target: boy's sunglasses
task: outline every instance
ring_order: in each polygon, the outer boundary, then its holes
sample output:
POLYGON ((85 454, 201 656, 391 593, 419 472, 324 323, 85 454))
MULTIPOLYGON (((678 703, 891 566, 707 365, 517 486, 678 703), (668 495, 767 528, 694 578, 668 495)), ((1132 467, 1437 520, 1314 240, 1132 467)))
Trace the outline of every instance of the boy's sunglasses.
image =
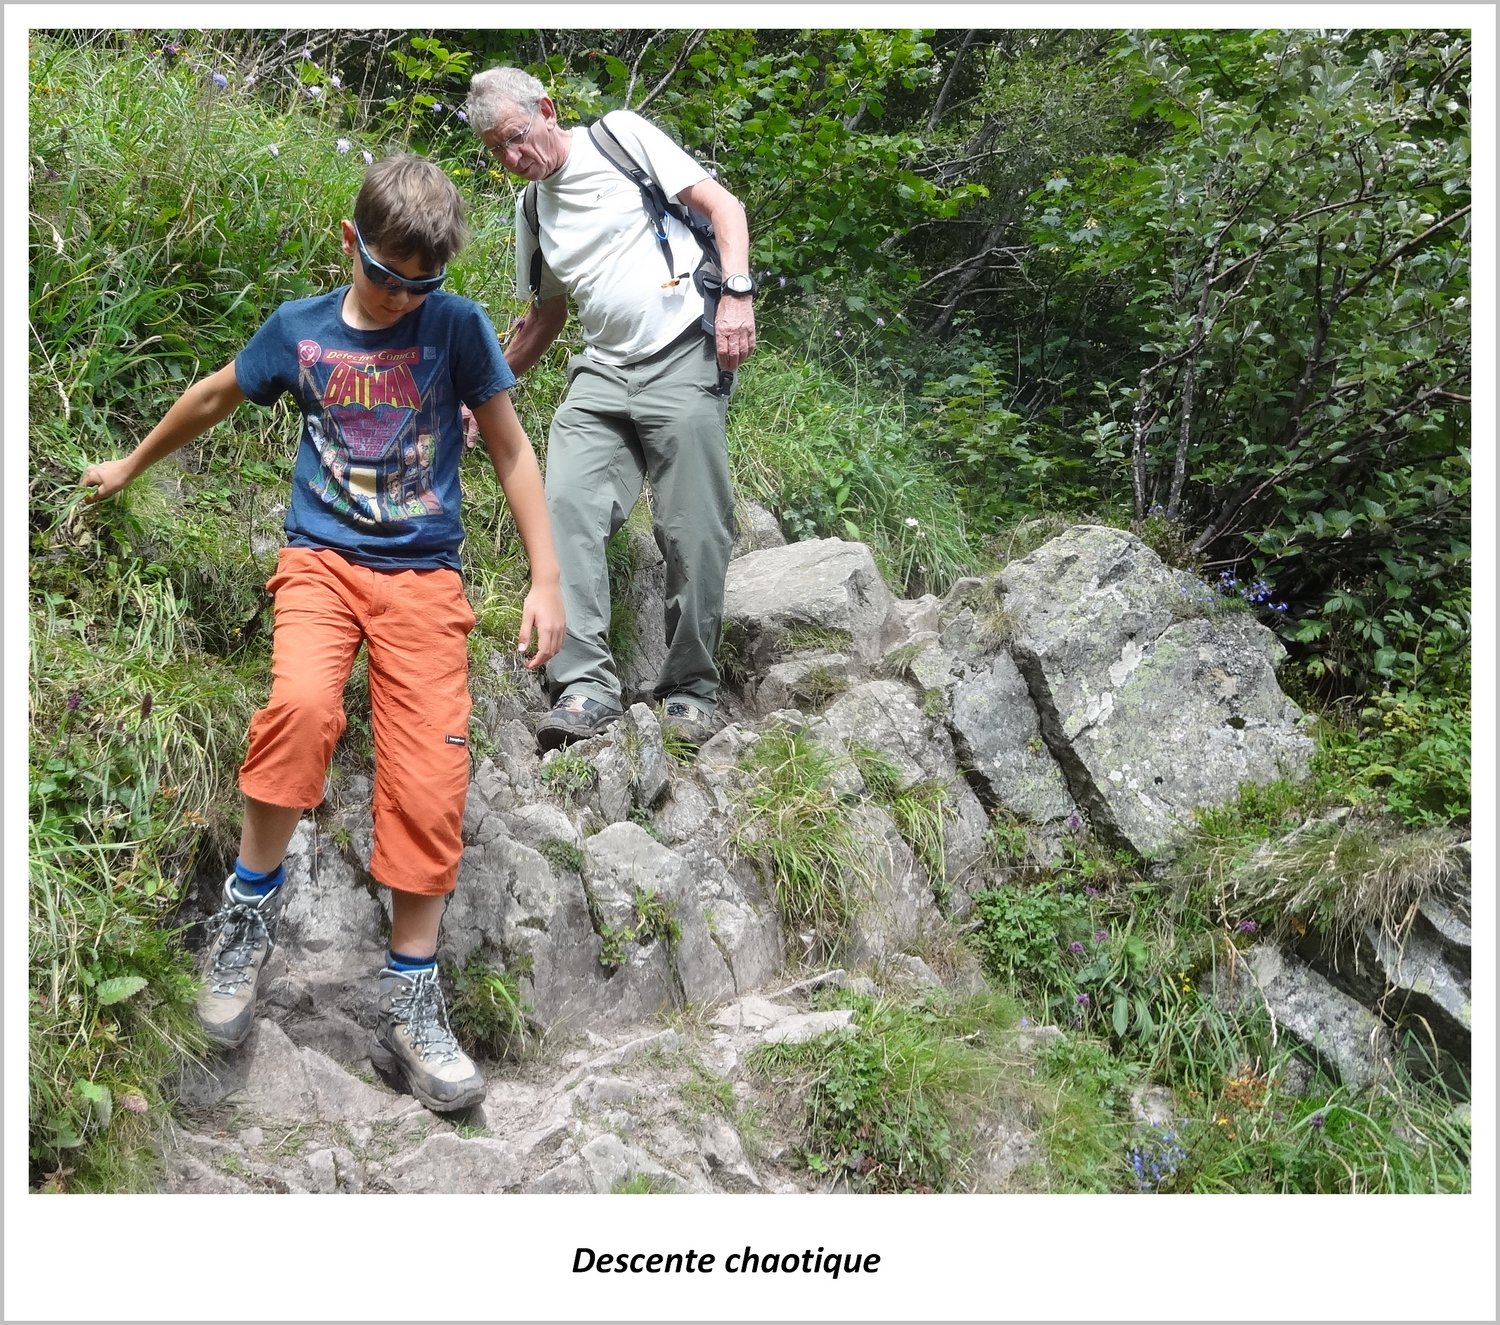
POLYGON ((446 265, 437 275, 415 279, 405 277, 389 269, 374 259, 367 250, 358 226, 354 223, 357 245, 366 276, 371 282, 390 290, 404 289, 415 295, 426 295, 439 288, 446 280, 446 265))

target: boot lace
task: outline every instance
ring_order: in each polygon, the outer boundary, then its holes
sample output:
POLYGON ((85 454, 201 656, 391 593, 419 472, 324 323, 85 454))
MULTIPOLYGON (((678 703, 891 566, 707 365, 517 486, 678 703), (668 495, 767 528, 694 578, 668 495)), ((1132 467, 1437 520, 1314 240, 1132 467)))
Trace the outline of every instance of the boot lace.
POLYGON ((256 903, 233 901, 227 903, 206 922, 210 934, 218 935, 220 945, 215 956, 209 979, 216 994, 232 995, 253 977, 251 967, 264 945, 268 948, 274 938, 266 916, 256 903))
POLYGON ((414 1048, 424 1061, 451 1062, 460 1058, 460 1048, 448 1025, 446 1006, 435 972, 424 972, 406 976, 406 989, 393 994, 391 1015, 394 1022, 406 1027, 414 1048))

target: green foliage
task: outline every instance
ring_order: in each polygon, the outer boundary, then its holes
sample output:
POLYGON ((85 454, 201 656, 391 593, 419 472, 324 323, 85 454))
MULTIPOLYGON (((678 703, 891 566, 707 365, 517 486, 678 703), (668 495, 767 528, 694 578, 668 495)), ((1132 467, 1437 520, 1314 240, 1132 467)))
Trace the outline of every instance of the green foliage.
POLYGON ((647 946, 658 941, 664 945, 670 962, 672 952, 681 938, 681 927, 674 906, 654 890, 637 890, 633 898, 631 923, 621 927, 612 926, 604 920, 593 898, 589 896, 590 912, 601 941, 600 963, 610 968, 616 968, 626 963, 628 944, 647 946))
POLYGON ((866 795, 890 813, 900 833, 928 874, 930 883, 940 904, 946 906, 948 889, 946 874, 945 832, 947 823, 955 814, 945 783, 926 779, 907 783, 896 765, 879 752, 869 748, 860 747, 851 750, 851 756, 865 784, 866 795))
POLYGON ((453 994, 449 1004, 450 1024, 455 1034, 472 1053, 495 1058, 517 1055, 525 1045, 528 1034, 528 1009, 522 999, 516 977, 505 972, 489 968, 476 960, 450 972, 453 994))
POLYGON ((540 849, 543 856, 554 869, 567 873, 581 874, 585 858, 581 849, 565 839, 550 837, 542 845, 540 849))
POLYGON ((832 537, 867 542, 887 583, 904 597, 945 590, 952 581, 970 570, 975 559, 953 490, 937 468, 912 441, 904 408, 892 402, 889 383, 858 382, 852 387, 828 369, 786 352, 761 350, 736 390, 729 426, 730 457, 737 489, 775 511, 790 538, 832 537))
POLYGON ((974 897, 974 918, 979 925, 970 939, 989 977, 1010 988, 1025 989, 1051 1009, 1071 1015, 1077 989, 1074 963, 1069 960, 1069 943, 1087 943, 1094 933, 1092 912, 1082 891, 1065 888, 1049 880, 1008 884, 982 891, 974 897))
POLYGON ((1312 673, 1339 689, 1356 691, 1397 666, 1402 647, 1377 636, 1426 634, 1435 653, 1466 643, 1466 612, 1452 606, 1468 565, 1469 161, 1466 36, 1437 32, 1294 32, 1127 34, 1114 57, 1130 81, 1134 113, 1159 126, 1148 151, 1084 159, 1037 190, 1033 238, 1042 254, 1065 264, 1068 284, 1111 283, 1129 292, 1121 310, 1142 332, 1131 366, 1103 387, 1116 435, 1127 434, 1135 520, 1156 508, 1197 530, 1191 547, 1250 567, 1296 608, 1291 638, 1305 647, 1312 673))
POLYGON ((546 761, 541 770, 540 776, 542 783, 568 802, 575 802, 597 783, 597 771, 584 752, 564 748, 546 761))
POLYGON ((673 1189, 667 1181, 654 1174, 642 1172, 633 1172, 616 1180, 610 1189, 613 1194, 661 1194, 670 1193, 673 1189))
POLYGON ((779 725, 765 731, 741 760, 741 766, 750 776, 750 789, 745 793, 733 840, 736 849, 759 866, 768 880, 787 937, 798 937, 798 947, 821 953, 836 954, 846 938, 849 917, 871 887, 871 866, 854 834, 847 807, 830 787, 836 757, 801 734, 779 725))
POLYGON ((988 995, 966 1000, 935 989, 911 1005, 847 993, 837 1000, 854 1011, 854 1034, 833 1033, 801 1045, 762 1045, 751 1054, 746 1066, 783 1087, 802 1089, 811 1169, 847 1178, 858 1189, 877 1191, 944 1191, 963 1186, 975 1127, 1004 1089, 1008 1031, 1015 1025, 1015 1011, 1007 1001, 988 995))
POLYGON ((1333 760, 1347 770, 1358 786, 1369 789, 1387 811, 1412 828, 1468 823, 1471 815, 1471 698, 1468 690, 1434 694, 1403 686, 1393 692, 1380 693, 1361 713, 1358 725, 1351 732, 1337 732, 1331 739, 1333 760))

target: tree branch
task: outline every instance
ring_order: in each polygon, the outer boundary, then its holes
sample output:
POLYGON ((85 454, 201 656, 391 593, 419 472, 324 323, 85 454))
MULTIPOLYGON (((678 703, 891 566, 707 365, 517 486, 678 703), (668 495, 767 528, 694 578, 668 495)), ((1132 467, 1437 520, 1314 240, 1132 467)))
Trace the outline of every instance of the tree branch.
MULTIPOLYGON (((694 30, 688 35, 671 67, 644 98, 636 109, 637 113, 643 112, 651 103, 669 84, 692 53, 705 37, 706 30, 694 30)), ((631 83, 632 88, 635 80, 635 72, 633 69, 631 83)))

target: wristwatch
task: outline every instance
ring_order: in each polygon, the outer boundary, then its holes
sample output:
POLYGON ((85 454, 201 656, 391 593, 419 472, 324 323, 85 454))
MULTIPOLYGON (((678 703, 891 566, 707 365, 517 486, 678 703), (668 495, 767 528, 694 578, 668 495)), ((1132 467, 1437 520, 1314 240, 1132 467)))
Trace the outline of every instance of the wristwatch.
POLYGON ((756 283, 749 274, 737 273, 723 278, 722 285, 723 293, 735 296, 750 296, 755 294, 757 288, 756 283))

